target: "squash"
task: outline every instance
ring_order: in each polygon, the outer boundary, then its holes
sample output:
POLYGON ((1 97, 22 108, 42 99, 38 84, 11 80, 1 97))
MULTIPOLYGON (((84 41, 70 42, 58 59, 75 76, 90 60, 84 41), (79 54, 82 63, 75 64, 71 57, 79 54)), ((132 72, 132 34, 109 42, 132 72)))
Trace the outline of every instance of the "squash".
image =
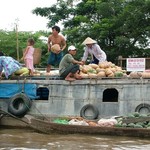
POLYGON ((95 69, 100 67, 96 64, 90 64, 88 65, 95 69))
POLYGON ((97 78, 97 74, 92 73, 88 73, 89 78, 97 78))
POLYGON ((88 78, 89 76, 89 75, 82 72, 80 72, 80 76, 83 78, 88 78))
POLYGON ((129 77, 134 78, 138 78, 142 77, 142 73, 140 72, 131 72, 129 75, 129 77))
POLYGON ((117 77, 123 77, 124 74, 120 71, 118 71, 114 73, 114 76, 117 77))
POLYGON ((143 72, 142 74, 142 78, 150 78, 150 73, 148 72, 143 72))
POLYGON ((101 72, 97 73, 97 77, 106 77, 106 75, 104 71, 99 71, 101 72))

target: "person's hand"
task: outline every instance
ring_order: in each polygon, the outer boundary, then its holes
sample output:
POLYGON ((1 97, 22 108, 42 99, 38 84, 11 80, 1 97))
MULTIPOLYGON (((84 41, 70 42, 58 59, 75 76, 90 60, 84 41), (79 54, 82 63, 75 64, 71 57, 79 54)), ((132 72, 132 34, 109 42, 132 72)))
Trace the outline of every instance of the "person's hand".
POLYGON ((85 61, 82 61, 83 65, 85 65, 85 61))
POLYGON ((83 61, 79 61, 79 65, 84 65, 83 61))
POLYGON ((55 53, 58 54, 62 51, 60 48, 60 50, 55 53))

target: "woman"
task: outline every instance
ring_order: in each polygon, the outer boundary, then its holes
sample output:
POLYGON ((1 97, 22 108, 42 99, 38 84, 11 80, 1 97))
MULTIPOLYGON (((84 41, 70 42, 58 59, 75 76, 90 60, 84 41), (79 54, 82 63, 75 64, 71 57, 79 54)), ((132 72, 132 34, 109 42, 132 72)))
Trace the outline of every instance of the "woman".
POLYGON ((2 75, 2 71, 4 70, 5 77, 7 78, 14 73, 18 73, 19 70, 19 75, 21 75, 25 73, 29 73, 29 70, 27 68, 23 68, 20 63, 11 57, 7 56, 0 56, 0 78, 2 75))
POLYGON ((97 43, 96 41, 89 37, 87 38, 86 38, 82 44, 85 45, 84 51, 85 49, 82 60, 85 65, 85 61, 87 60, 89 54, 90 54, 92 58, 91 63, 98 64, 101 62, 107 61, 106 60, 107 57, 106 54, 100 47, 97 43))

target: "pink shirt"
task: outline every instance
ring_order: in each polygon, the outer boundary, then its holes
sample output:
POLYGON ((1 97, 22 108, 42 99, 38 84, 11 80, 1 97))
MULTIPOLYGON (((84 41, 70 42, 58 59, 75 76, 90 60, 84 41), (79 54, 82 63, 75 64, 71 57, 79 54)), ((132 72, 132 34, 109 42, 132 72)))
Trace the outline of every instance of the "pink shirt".
POLYGON ((33 61, 33 56, 34 50, 33 46, 28 46, 29 49, 27 53, 26 54, 25 59, 32 59, 33 61))

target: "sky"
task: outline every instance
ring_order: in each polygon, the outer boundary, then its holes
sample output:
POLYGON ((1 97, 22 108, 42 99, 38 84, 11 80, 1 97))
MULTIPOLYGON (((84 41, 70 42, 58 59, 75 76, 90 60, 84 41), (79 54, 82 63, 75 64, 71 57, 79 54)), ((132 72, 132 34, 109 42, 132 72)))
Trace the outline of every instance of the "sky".
POLYGON ((49 7, 57 2, 57 0, 1 0, 0 5, 0 29, 11 31, 16 27, 16 23, 18 27, 18 31, 37 31, 42 30, 47 31, 51 30, 47 28, 48 19, 44 18, 46 17, 37 16, 34 14, 32 14, 32 10, 33 10, 37 7, 49 7))

